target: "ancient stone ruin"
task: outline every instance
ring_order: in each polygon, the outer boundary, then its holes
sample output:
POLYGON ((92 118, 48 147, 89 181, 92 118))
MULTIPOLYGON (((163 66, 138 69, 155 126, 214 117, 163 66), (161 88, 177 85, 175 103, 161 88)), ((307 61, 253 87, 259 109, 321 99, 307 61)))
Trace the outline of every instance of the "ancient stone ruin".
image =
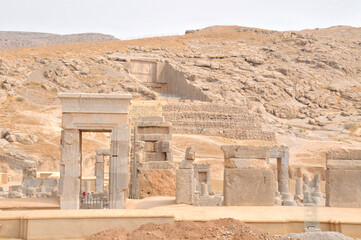
MULTIPOLYGON (((172 149, 172 123, 164 121, 164 117, 158 117, 154 116, 152 117, 140 117, 136 123, 134 132, 133 155, 131 170, 131 189, 130 196, 135 199, 147 196, 147 191, 151 191, 148 187, 151 183, 146 180, 149 176, 154 175, 167 176, 174 179, 175 177, 172 149)), ((175 191, 175 186, 170 186, 174 189, 169 189, 169 185, 163 187, 163 190, 161 186, 158 192, 153 192, 153 195, 167 195, 167 191, 175 191)))
POLYGON ((194 147, 188 147, 186 150, 185 159, 181 163, 177 170, 176 191, 176 203, 181 204, 186 204, 198 206, 219 206, 223 205, 223 196, 216 196, 210 192, 210 172, 209 165, 200 165, 194 164, 195 156, 195 151, 194 147))
POLYGON ((59 189, 60 195, 60 209, 79 209, 80 203, 81 177, 81 137, 83 131, 111 132, 109 187, 109 207, 113 209, 116 208, 124 208, 127 189, 128 188, 127 179, 128 146, 129 142, 128 116, 131 96, 127 94, 121 95, 101 94, 63 93, 58 95, 62 103, 62 120, 61 147, 60 178, 60 185, 59 189))
POLYGON ((224 164, 225 168, 224 173, 224 206, 239 206, 243 205, 256 206, 269 206, 274 205, 275 197, 275 191, 274 176, 273 172, 269 167, 266 161, 269 156, 270 147, 258 146, 223 145, 222 149, 224 153, 224 164))
POLYGON ((326 206, 333 207, 352 207, 357 208, 361 207, 361 150, 357 149, 333 149, 328 151, 326 155, 326 162, 327 166, 326 173, 326 206))

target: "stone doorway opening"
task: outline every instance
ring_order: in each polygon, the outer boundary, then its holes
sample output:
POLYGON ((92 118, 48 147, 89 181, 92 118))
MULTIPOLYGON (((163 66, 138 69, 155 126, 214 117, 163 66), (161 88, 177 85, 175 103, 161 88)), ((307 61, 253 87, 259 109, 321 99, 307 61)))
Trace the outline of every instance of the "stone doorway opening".
POLYGON ((111 131, 81 131, 81 161, 80 168, 81 175, 80 204, 80 209, 105 209, 109 207, 109 177, 110 165, 111 131))

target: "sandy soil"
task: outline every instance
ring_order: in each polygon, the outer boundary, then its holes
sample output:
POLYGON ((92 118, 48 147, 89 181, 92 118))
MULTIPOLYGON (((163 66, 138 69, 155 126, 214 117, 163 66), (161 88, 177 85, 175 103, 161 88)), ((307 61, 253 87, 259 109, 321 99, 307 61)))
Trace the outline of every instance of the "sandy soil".
POLYGON ((231 219, 220 219, 206 222, 197 222, 187 221, 177 222, 173 224, 157 224, 149 223, 142 226, 138 229, 132 232, 129 232, 122 229, 113 229, 94 234, 87 239, 91 240, 96 239, 104 240, 117 239, 122 240, 129 239, 147 239, 151 240, 160 239, 228 239, 251 240, 270 240, 283 239, 280 237, 271 235, 252 227, 237 220, 231 219))

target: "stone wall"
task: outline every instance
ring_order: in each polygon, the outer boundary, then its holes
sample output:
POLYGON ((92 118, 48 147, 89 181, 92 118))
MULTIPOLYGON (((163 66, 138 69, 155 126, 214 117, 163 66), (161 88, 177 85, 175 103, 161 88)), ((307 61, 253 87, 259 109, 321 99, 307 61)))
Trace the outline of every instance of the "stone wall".
POLYGON ((275 141, 275 133, 263 131, 260 122, 254 115, 250 114, 246 107, 216 103, 199 102, 191 103, 182 103, 184 102, 172 103, 169 102, 163 105, 163 115, 166 120, 172 122, 174 133, 186 134, 205 135, 220 136, 229 138, 249 140, 254 140, 275 141))
POLYGON ((156 59, 144 58, 134 58, 126 60, 128 61, 123 64, 128 68, 129 72, 140 80, 144 85, 153 90, 161 94, 175 96, 180 98, 204 101, 211 101, 209 97, 199 88, 189 83, 184 74, 184 73, 178 70, 169 63, 161 61, 156 59))
POLYGON ((334 149, 327 152, 326 157, 326 161, 327 166, 326 173, 326 206, 333 207, 350 207, 361 208, 361 149, 334 149))
POLYGON ((130 197, 135 199, 153 196, 175 196, 175 172, 172 154, 172 146, 171 142, 172 138, 172 123, 164 121, 164 117, 155 116, 150 117, 140 117, 135 125, 134 140, 132 149, 133 153, 131 166, 130 197))
POLYGON ((224 179, 224 206, 270 206, 274 205, 275 199, 275 193, 274 174, 267 164, 266 160, 270 155, 270 146, 252 146, 230 145, 223 145, 222 149, 224 153, 225 162, 224 179))

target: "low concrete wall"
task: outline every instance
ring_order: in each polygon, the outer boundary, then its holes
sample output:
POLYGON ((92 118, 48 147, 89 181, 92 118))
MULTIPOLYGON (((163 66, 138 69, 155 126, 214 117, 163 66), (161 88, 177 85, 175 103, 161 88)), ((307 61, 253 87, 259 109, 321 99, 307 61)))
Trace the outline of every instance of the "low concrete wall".
MULTIPOLYGON (((305 208, 299 207, 282 207, 278 206, 270 207, 195 207, 184 205, 177 205, 177 207, 168 208, 142 209, 110 210, 64 210, 24 211, 0 212, 0 238, 37 239, 77 239, 84 238, 96 232, 119 227, 129 230, 133 230, 138 228, 142 225, 150 222, 158 224, 167 223, 172 223, 175 221, 191 221, 202 222, 222 218, 233 218, 254 226, 262 230, 275 234, 283 235, 290 233, 304 232, 304 228, 305 208)), ((339 208, 317 207, 317 221, 319 222, 322 231, 336 231, 350 237, 361 238, 361 208, 339 208)))
POLYGON ((94 233, 113 228, 121 227, 127 230, 135 230, 144 224, 152 222, 157 224, 170 223, 174 223, 174 216, 160 213, 158 214, 150 213, 144 210, 65 210, 61 211, 51 210, 45 210, 43 211, 26 211, 0 212, 0 238, 40 239, 69 239, 84 238, 94 233))

